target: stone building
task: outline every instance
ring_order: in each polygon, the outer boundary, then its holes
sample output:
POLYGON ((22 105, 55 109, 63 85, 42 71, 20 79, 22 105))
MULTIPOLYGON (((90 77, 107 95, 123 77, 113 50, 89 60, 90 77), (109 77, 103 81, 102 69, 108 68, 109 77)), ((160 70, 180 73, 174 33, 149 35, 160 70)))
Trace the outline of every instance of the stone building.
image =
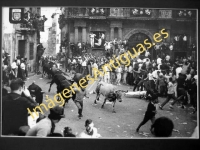
MULTIPOLYGON (((140 43, 144 43, 144 40, 147 39, 152 43, 156 45, 149 48, 152 58, 156 58, 158 51, 156 51, 157 46, 159 50, 164 51, 171 55, 172 59, 176 58, 177 56, 181 57, 185 57, 188 55, 196 55, 196 50, 190 46, 193 44, 197 46, 196 39, 197 33, 196 26, 197 28, 196 10, 183 10, 179 9, 175 10, 163 9, 139 8, 102 8, 98 7, 92 8, 76 7, 61 7, 62 15, 61 13, 59 21, 61 32, 61 40, 62 46, 67 46, 68 42, 76 44, 79 42, 86 42, 90 43, 90 34, 96 34, 95 41, 96 43, 100 35, 105 34, 105 41, 113 40, 116 38, 119 40, 127 40, 129 44, 129 49, 136 46, 140 43), (163 28, 168 33, 168 37, 160 42, 156 44, 153 37, 155 33, 160 33, 163 28), (173 43, 173 50, 169 50, 170 43, 173 43), (179 41, 177 41, 177 36, 179 41)), ((104 48, 102 44, 101 47, 97 47, 91 48, 91 52, 95 54, 104 53, 104 48)), ((68 50, 70 51, 70 47, 68 50)))
POLYGON ((48 55, 55 56, 56 56, 56 54, 60 52, 60 31, 58 22, 59 14, 57 13, 53 13, 51 17, 52 19, 52 25, 49 29, 48 27, 48 49, 47 51, 48 55))
MULTIPOLYGON (((12 33, 9 34, 3 33, 3 47, 10 55, 10 64, 18 56, 20 55, 20 57, 25 58, 27 58, 27 60, 30 65, 30 71, 36 71, 36 63, 37 47, 40 42, 40 31, 43 31, 42 27, 40 24, 41 21, 39 20, 43 20, 41 16, 41 8, 39 7, 25 7, 23 12, 27 14, 26 22, 25 20, 23 23, 13 24, 12 33)), ((6 24, 10 24, 8 21, 6 24)))

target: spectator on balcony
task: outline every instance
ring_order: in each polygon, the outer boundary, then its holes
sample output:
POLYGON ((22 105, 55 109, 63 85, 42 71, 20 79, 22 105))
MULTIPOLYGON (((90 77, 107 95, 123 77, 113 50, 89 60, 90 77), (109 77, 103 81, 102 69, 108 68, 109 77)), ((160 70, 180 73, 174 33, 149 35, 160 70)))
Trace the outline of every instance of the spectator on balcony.
POLYGON ((105 38, 105 34, 103 33, 101 33, 101 37, 103 41, 105 38))
MULTIPOLYGON (((102 40, 100 36, 98 40, 97 38, 98 42, 99 43, 95 43, 96 46, 100 47, 102 43, 102 40)), ((96 38, 95 37, 95 39, 96 39, 96 38)))
POLYGON ((95 47, 94 46, 94 39, 96 35, 97 34, 91 33, 89 34, 90 38, 91 48, 95 47))

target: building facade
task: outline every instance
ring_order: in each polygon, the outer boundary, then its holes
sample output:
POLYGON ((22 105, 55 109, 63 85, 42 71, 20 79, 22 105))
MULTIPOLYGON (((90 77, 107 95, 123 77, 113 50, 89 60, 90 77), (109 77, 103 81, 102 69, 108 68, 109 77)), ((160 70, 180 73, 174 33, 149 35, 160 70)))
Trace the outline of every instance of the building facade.
POLYGON ((58 53, 60 52, 60 31, 58 22, 59 14, 55 13, 53 13, 51 17, 52 19, 52 26, 49 28, 48 33, 48 55, 54 56, 58 53))
MULTIPOLYGON (((99 37, 103 34, 105 36, 104 41, 110 41, 116 38, 119 40, 127 40, 129 44, 129 49, 136 47, 138 43, 143 43, 145 39, 148 39, 151 43, 155 43, 153 37, 155 33, 159 33, 163 28, 168 34, 168 38, 162 40, 162 42, 156 44, 149 49, 152 55, 151 58, 156 58, 157 54, 157 49, 165 51, 171 55, 172 59, 175 59, 177 56, 182 57, 186 57, 190 55, 196 56, 196 49, 191 46, 193 45, 197 45, 196 41, 197 31, 197 18, 197 10, 172 10, 164 9, 130 8, 101 8, 97 7, 93 8, 73 7, 61 7, 62 14, 60 16, 59 21, 61 32, 61 43, 66 46, 68 42, 76 44, 80 42, 90 43, 90 34, 95 34, 96 36, 93 42, 97 42, 99 37), (172 50, 169 48, 172 43, 173 47, 172 50)), ((91 48, 92 53, 97 53, 99 50, 102 51, 104 50, 103 42, 100 47, 95 47, 91 48)))
POLYGON ((26 17, 26 21, 22 22, 24 23, 17 24, 13 24, 13 29, 12 33, 6 34, 8 33, 3 33, 3 49, 5 49, 10 55, 10 64, 18 56, 20 56, 22 58, 27 58, 27 61, 30 65, 30 71, 36 71, 37 47, 40 42, 40 31, 42 31, 42 29, 39 23, 40 23, 41 17, 41 11, 40 7, 27 7, 23 9, 25 10, 24 11, 27 16, 26 17))

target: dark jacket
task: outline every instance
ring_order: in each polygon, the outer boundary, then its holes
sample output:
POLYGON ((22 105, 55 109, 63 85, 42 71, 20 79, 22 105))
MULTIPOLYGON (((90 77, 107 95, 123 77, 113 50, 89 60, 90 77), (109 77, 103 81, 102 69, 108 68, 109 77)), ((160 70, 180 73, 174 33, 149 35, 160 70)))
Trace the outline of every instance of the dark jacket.
POLYGON ((145 114, 145 116, 151 117, 150 118, 155 116, 156 112, 155 114, 156 108, 154 105, 154 103, 153 105, 150 101, 147 107, 147 110, 145 114))
POLYGON ((31 101, 24 97, 22 97, 19 95, 15 93, 10 93, 8 94, 2 98, 2 135, 18 135, 19 130, 20 126, 27 126, 28 124, 27 118, 28 116, 28 112, 27 108, 31 109, 29 110, 33 110, 34 107, 35 109, 36 104, 31 102, 31 101))

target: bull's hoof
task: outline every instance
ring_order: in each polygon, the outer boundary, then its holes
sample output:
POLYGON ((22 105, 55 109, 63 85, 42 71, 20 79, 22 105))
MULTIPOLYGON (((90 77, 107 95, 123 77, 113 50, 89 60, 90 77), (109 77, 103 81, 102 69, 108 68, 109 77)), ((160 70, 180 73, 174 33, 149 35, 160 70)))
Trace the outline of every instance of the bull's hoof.
POLYGON ((116 111, 112 111, 112 113, 116 113, 116 111))
POLYGON ((98 102, 94 101, 94 104, 97 105, 97 103, 98 102))
POLYGON ((102 110, 104 107, 105 106, 101 106, 102 110))

